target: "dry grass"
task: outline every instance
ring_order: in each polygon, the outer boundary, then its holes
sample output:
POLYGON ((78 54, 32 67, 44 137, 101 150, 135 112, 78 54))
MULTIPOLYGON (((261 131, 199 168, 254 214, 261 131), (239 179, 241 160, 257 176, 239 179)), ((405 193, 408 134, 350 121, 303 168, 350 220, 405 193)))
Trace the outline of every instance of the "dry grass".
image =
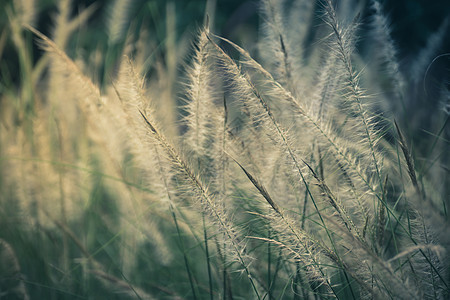
MULTIPOLYGON (((192 51, 184 56, 175 36, 176 13, 173 4, 166 5, 165 25, 167 37, 164 45, 155 45, 143 23, 137 31, 128 19, 134 6, 118 0, 112 5, 108 44, 116 49, 104 54, 97 48, 77 59, 69 47, 72 37, 97 9, 92 5, 74 16, 70 13, 71 1, 59 1, 53 34, 48 38, 32 24, 37 8, 27 2, 15 1, 7 10, 12 45, 17 48, 21 73, 15 88, 4 89, 0 99, 0 189, 0 297, 19 299, 311 299, 444 299, 450 296, 448 266, 449 235, 448 198, 448 110, 435 111, 435 134, 427 145, 413 145, 426 152, 414 152, 408 132, 413 132, 413 121, 407 128, 400 103, 406 103, 431 54, 444 37, 446 22, 431 39, 427 49, 422 51, 410 79, 401 64, 380 2, 370 1, 371 18, 360 20, 358 10, 328 0, 319 2, 265 0, 260 2, 263 23, 257 55, 210 31, 209 17, 198 31, 192 51), (357 52, 359 33, 377 38, 367 39, 378 52, 373 62, 357 52), (44 51, 37 61, 32 61, 31 36, 44 51), (104 84, 98 84, 99 66, 110 73, 104 84), (371 26, 360 30, 364 22, 371 26)), ((449 92, 440 94, 444 102, 449 92)))

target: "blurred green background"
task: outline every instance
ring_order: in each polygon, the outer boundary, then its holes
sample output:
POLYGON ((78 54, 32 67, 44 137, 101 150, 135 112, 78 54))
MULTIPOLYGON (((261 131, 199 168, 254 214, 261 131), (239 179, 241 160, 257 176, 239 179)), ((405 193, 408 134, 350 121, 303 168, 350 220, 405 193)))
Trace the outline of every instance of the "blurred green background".
MULTIPOLYGON (((442 0, 435 1, 417 0, 388 0, 381 2, 385 13, 391 20, 392 35, 398 47, 401 63, 407 64, 421 48, 425 47, 428 37, 439 28, 445 18, 450 16, 450 1, 442 0)), ((124 28, 134 24, 136 29, 140 23, 145 23, 154 35, 152 38, 161 43, 165 40, 166 8, 168 3, 173 3, 175 7, 176 19, 176 31, 178 37, 185 34, 195 34, 199 26, 203 23, 207 2, 206 0, 138 0, 129 2, 128 9, 129 24, 123 24, 124 28)), ((258 1, 218 0, 209 2, 214 8, 214 30, 218 34, 239 43, 246 39, 256 39, 259 19, 258 12, 258 1)), ((85 49, 89 48, 93 49, 100 45, 104 49, 111 46, 108 42, 108 34, 106 30, 112 15, 112 6, 115 1, 101 0, 79 0, 73 8, 73 14, 77 14, 80 9, 94 4, 96 9, 88 24, 84 34, 77 37, 77 46, 85 49)), ((46 35, 51 36, 52 19, 56 12, 55 0, 41 0, 36 2, 39 14, 36 18, 36 27, 46 35)), ((4 50, 0 67, 4 76, 5 68, 9 70, 11 76, 17 81, 18 75, 12 71, 17 69, 17 57, 15 48, 11 45, 4 50)), ((8 19, 6 15, 6 8, 12 4, 13 0, 2 0, 0 6, 0 27, 4 32, 8 25, 8 19)), ((448 38, 439 53, 450 53, 450 42, 448 38)), ((355 4, 361 2, 365 5, 369 5, 370 1, 336 1, 338 6, 346 2, 355 4)), ((35 59, 40 55, 38 48, 34 46, 35 59)), ((366 14, 362 20, 364 24, 371 16, 366 14)), ((316 5, 321 5, 319 0, 316 5)), ((11 44, 10 40, 5 42, 11 44)))

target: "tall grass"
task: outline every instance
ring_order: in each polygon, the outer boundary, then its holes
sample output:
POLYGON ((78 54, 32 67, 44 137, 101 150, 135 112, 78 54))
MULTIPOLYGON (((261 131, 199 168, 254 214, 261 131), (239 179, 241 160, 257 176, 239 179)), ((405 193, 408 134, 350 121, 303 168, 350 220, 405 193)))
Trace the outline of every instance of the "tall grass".
MULTIPOLYGON (((261 0, 261 39, 248 50, 213 32, 213 16, 206 15, 193 38, 191 51, 182 50, 191 38, 177 35, 177 8, 173 3, 163 4, 161 13, 151 2, 147 7, 155 19, 163 19, 155 32, 164 31, 162 42, 149 31, 145 19, 131 20, 140 5, 116 1, 110 4, 105 52, 100 44, 82 51, 73 46, 89 29, 89 18, 96 13, 96 4, 73 14, 73 1, 59 1, 51 35, 42 34, 33 21, 39 14, 38 3, 15 1, 6 7, 9 40, 0 46, 16 48, 21 76, 2 81, 0 140, 0 298, 12 299, 442 299, 450 298, 448 264, 450 227, 448 215, 448 88, 444 78, 433 94, 445 108, 433 110, 433 121, 425 128, 414 119, 414 102, 423 94, 416 88, 421 79, 431 75, 429 65, 447 56, 437 52, 449 28, 445 20, 409 69, 403 65, 380 1, 354 6, 329 0, 319 1, 261 0), (33 59, 32 41, 43 51, 33 59), (419 130, 427 130, 429 137, 413 137, 419 130), (372 49, 367 54, 356 51, 365 47, 372 49)), ((206 9, 210 15, 217 2, 208 0, 206 9)))

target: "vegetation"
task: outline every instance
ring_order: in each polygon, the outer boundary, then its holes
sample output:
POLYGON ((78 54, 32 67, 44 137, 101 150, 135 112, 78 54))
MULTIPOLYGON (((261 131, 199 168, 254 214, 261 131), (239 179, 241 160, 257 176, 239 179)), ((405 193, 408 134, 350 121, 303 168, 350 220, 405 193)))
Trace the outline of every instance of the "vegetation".
POLYGON ((382 5, 376 0, 363 2, 320 0, 261 0, 259 41, 244 33, 241 39, 246 49, 214 32, 215 1, 206 2, 203 25, 199 25, 189 51, 190 34, 177 35, 176 2, 163 3, 152 1, 134 2, 117 0, 108 6, 107 39, 99 39, 92 17, 99 13, 95 3, 74 13, 72 0, 57 1, 51 33, 35 21, 45 5, 27 1, 9 1, 3 13, 7 20, 0 37, 1 76, 0 117, 0 299, 447 299, 450 295, 449 252, 450 247, 449 188, 449 78, 433 70, 450 56, 439 51, 449 31, 446 19, 409 66, 402 63, 382 5))

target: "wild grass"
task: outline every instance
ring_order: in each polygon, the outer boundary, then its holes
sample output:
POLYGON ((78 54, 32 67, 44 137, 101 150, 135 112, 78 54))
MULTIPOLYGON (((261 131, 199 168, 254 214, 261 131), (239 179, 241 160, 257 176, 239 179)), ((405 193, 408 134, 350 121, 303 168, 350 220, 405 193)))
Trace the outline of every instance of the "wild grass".
MULTIPOLYGON (((0 58, 7 46, 16 50, 19 77, 6 65, 2 65, 0 141, 0 298, 11 299, 426 299, 450 298, 448 252, 450 245, 448 154, 448 77, 440 78, 432 92, 442 105, 431 110, 427 126, 416 120, 414 106, 420 97, 432 97, 416 89, 423 78, 434 76, 429 66, 448 56, 437 51, 449 28, 446 19, 409 68, 403 64, 381 3, 375 0, 353 6, 337 1, 294 1, 266 0, 259 2, 261 22, 259 42, 248 50, 214 32, 213 15, 206 15, 191 42, 191 51, 183 50, 190 37, 176 35, 177 16, 175 3, 165 4, 162 18, 151 2, 146 6, 156 19, 163 18, 155 33, 164 30, 162 42, 152 35, 144 18, 132 20, 134 13, 145 8, 123 1, 113 1, 108 9, 106 51, 100 43, 83 49, 72 46, 88 34, 90 18, 96 13, 96 3, 74 14, 72 1, 58 1, 52 33, 44 35, 34 20, 40 13, 38 2, 14 1, 7 5, 8 27, 2 32, 0 58), (32 43, 39 45, 41 52, 34 58, 32 43), (369 47, 368 55, 357 50, 369 47), (429 135, 415 137, 422 130, 429 135)), ((217 2, 208 0, 205 9, 211 14, 217 2)), ((423 120, 423 111, 418 111, 417 120, 423 120)))

